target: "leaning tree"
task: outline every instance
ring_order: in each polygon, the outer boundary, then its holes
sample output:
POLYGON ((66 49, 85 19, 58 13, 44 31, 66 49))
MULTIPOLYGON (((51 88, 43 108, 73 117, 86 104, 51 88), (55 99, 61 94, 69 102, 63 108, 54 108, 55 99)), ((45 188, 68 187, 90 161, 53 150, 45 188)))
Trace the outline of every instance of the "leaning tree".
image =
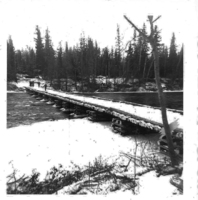
POLYGON ((177 163, 176 157, 172 140, 170 128, 168 123, 166 110, 165 99, 161 85, 160 79, 159 66, 159 55, 158 51, 159 41, 159 33, 156 24, 154 28, 154 22, 155 22, 162 16, 157 17, 154 21, 153 18, 152 14, 148 16, 148 20, 150 24, 150 35, 147 34, 141 31, 125 14, 124 17, 133 28, 138 31, 140 35, 146 39, 150 44, 152 48, 152 52, 154 60, 154 67, 156 84, 158 89, 158 95, 161 108, 162 119, 165 132, 167 140, 168 145, 169 153, 171 160, 172 165, 175 166, 177 163))

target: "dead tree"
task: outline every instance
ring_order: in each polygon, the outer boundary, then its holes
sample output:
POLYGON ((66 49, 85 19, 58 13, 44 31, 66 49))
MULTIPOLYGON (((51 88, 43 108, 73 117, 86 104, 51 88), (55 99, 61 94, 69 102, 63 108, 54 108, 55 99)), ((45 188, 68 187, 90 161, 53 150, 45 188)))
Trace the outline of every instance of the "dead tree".
POLYGON ((153 18, 153 16, 148 16, 148 20, 150 24, 150 35, 147 35, 142 32, 135 24, 124 15, 124 17, 129 23, 134 28, 139 32, 139 34, 143 36, 150 44, 152 48, 152 51, 154 59, 154 64, 155 78, 158 91, 158 95, 161 108, 162 119, 165 132, 167 140, 168 145, 169 153, 171 160, 172 166, 173 166, 177 165, 177 161, 176 157, 172 140, 170 128, 168 123, 166 109, 165 100, 163 92, 161 85, 160 79, 159 68, 159 61, 158 48, 158 44, 157 37, 159 32, 157 30, 157 26, 153 27, 154 26, 154 22, 155 22, 162 16, 157 17, 154 21, 153 18))

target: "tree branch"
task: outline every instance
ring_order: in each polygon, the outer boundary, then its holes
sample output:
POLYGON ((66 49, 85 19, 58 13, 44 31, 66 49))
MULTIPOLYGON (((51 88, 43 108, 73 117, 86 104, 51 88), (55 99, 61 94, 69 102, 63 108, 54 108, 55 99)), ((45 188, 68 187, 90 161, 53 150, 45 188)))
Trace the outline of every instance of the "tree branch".
POLYGON ((160 18, 162 17, 160 16, 159 16, 152 22, 154 23, 155 22, 160 18))
POLYGON ((138 34, 140 34, 144 37, 148 39, 148 36, 146 35, 142 32, 140 30, 134 23, 133 25, 133 22, 129 19, 128 18, 125 14, 124 17, 132 26, 133 27, 140 33, 138 34))

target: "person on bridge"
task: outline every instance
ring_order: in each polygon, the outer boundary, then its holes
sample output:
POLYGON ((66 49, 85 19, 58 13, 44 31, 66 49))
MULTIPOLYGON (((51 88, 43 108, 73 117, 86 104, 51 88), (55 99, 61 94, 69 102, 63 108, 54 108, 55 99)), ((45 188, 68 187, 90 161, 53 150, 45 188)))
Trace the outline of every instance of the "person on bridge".
POLYGON ((46 82, 44 86, 45 90, 46 92, 47 86, 46 82))

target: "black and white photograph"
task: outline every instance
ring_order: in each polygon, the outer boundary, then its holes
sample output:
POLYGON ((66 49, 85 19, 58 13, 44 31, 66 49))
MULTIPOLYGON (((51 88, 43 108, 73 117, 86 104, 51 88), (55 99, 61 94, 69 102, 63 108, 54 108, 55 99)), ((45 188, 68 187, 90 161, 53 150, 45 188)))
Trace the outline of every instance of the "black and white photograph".
POLYGON ((197 5, 195 0, 158 0, 46 0, 8 0, 0 2, 2 13, 5 17, 1 22, 4 30, 2 36, 6 41, 0 43, 1 60, 5 65, 3 83, 6 89, 2 104, 5 111, 5 139, 2 139, 4 176, 3 183, 6 197, 20 195, 26 196, 39 195, 85 195, 93 197, 97 195, 110 197, 133 198, 140 195, 149 198, 157 196, 161 199, 186 197, 195 199, 197 194, 197 127, 198 85, 197 76, 198 66, 194 59, 198 49, 197 5))

